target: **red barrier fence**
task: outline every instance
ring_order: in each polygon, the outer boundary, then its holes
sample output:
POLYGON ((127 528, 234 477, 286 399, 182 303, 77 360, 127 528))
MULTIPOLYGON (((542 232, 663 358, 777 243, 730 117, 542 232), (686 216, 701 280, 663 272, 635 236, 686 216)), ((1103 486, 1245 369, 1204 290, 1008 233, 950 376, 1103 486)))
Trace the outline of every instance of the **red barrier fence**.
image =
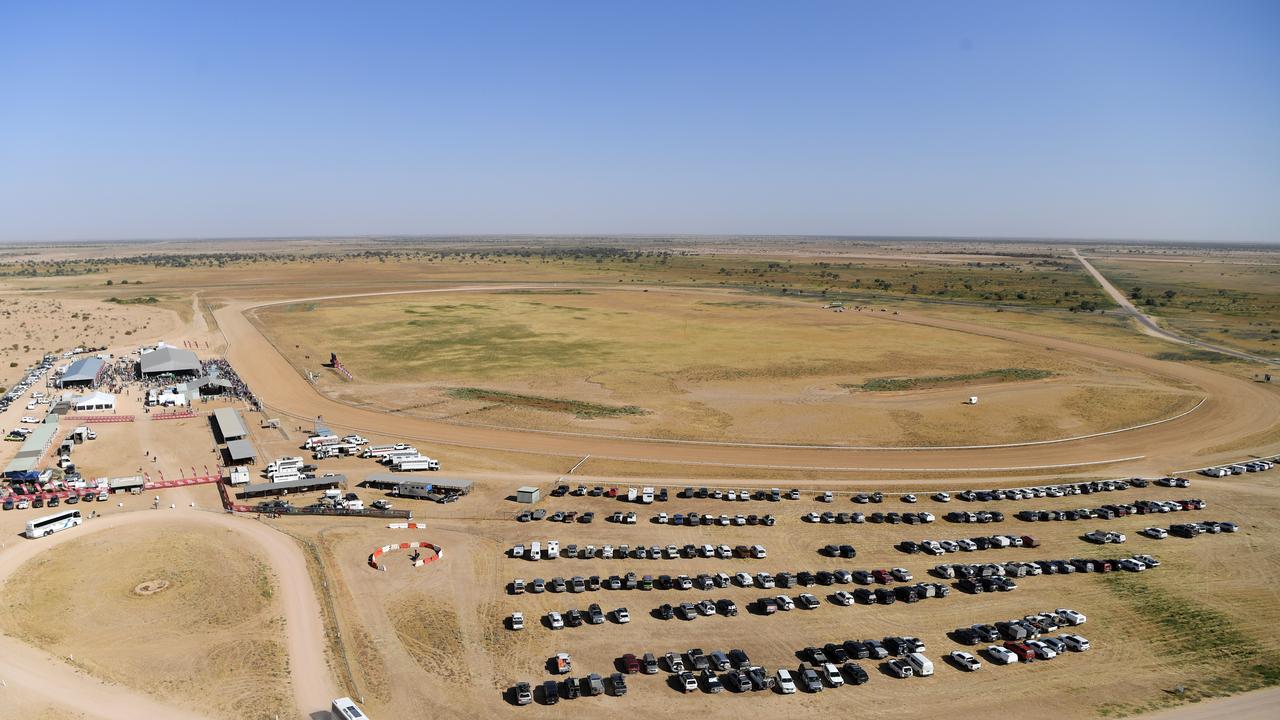
POLYGON ((181 419, 197 417, 198 413, 191 411, 187 411, 183 412, 163 413, 150 414, 149 418, 153 420, 160 420, 181 419))
POLYGON ((420 542, 410 542, 384 546, 374 551, 369 557, 368 564, 375 569, 382 569, 377 560, 385 553, 400 549, 424 548, 434 550, 434 555, 428 558, 420 558, 414 562, 414 567, 420 567, 426 564, 442 558, 442 548, 432 543, 424 541, 420 542))

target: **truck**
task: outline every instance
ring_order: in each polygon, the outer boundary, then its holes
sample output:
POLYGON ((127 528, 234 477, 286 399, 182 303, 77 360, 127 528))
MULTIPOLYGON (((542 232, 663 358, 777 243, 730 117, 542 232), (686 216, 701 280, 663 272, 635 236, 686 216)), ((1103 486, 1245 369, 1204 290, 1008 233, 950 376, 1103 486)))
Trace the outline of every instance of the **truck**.
POLYGON ((303 447, 309 450, 313 450, 319 447, 339 443, 341 442, 341 438, 335 435, 313 435, 305 441, 303 447))

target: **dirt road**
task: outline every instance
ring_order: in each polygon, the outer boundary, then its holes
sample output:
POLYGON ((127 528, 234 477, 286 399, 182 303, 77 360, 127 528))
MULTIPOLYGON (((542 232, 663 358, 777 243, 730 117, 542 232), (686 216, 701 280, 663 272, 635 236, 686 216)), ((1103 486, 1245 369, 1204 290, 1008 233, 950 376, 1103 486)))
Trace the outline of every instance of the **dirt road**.
POLYGON ((1024 343, 1163 376, 1199 388, 1207 399, 1196 411, 1157 425, 1141 426, 1124 432, 1062 440, 1051 444, 922 449, 737 445, 604 436, 586 436, 479 426, 464 426, 441 421, 389 415, 340 403, 320 394, 289 363, 246 316, 247 312, 270 305, 373 295, 454 292, 490 292, 506 288, 567 287, 562 285, 525 284, 499 287, 464 287, 300 298, 283 301, 256 302, 232 299, 214 315, 229 344, 227 356, 273 414, 309 421, 320 415, 332 427, 446 445, 578 458, 585 456, 618 461, 648 463, 656 462, 741 468, 806 469, 854 472, 909 472, 919 475, 952 472, 1038 473, 1050 468, 1065 469, 1084 464, 1109 473, 1156 473, 1236 459, 1252 448, 1214 450, 1229 442, 1252 436, 1280 424, 1280 398, 1267 389, 1245 379, 1191 365, 1161 361, 1125 351, 1017 331, 905 313, 875 316, 887 322, 912 323, 1024 343))
POLYGON ((1280 688, 1268 688, 1230 697, 1186 705, 1144 716, 1150 720, 1216 720, 1220 719, 1241 720, 1269 720, 1280 715, 1280 688))
POLYGON ((1280 364, 1276 360, 1180 336, 1165 329, 1152 318, 1134 305, 1124 293, 1119 290, 1099 271, 1073 247, 1072 252, 1075 257, 1102 288, 1120 307, 1123 312, 1134 319, 1143 333, 1153 337, 1178 344, 1207 350, 1246 360, 1271 364, 1280 364))
MULTIPOLYGON (((262 550, 277 577, 280 588, 280 609, 286 620, 286 645, 292 686, 300 717, 327 717, 329 704, 338 693, 325 660, 325 636, 320 610, 301 551, 290 538, 255 521, 210 512, 183 511, 182 521, 224 527, 249 536, 262 550)), ((139 718, 169 718, 179 720, 198 720, 206 716, 170 706, 135 690, 107 684, 84 675, 62 660, 9 637, 0 636, 0 680, 46 699, 51 704, 104 720, 135 720, 139 718)), ((13 539, 0 553, 0 584, 6 581, 24 563, 42 552, 79 537, 119 527, 174 522, 173 512, 136 511, 89 520, 83 526, 37 540, 13 539)))

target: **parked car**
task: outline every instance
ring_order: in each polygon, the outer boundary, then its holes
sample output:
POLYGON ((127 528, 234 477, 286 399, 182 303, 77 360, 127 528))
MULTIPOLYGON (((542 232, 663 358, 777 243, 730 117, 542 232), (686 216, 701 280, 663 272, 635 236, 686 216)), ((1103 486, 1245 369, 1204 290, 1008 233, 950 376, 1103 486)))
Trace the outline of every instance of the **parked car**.
POLYGON ((995 662, 1006 665, 1015 663, 1019 660, 1015 654, 1006 648, 997 645, 993 645, 986 648, 987 655, 995 662))
POLYGON ((969 672, 975 671, 981 668, 981 664, 979 660, 969 653, 957 650, 950 653, 950 658, 963 670, 969 672))
POLYGON ((519 682, 514 685, 513 692, 514 700, 517 705, 527 705, 532 703, 533 698, 530 684, 526 682, 519 682))
POLYGON ((783 669, 779 669, 776 674, 777 681, 776 686, 778 690, 781 694, 794 694, 797 690, 795 682, 790 671, 783 669))
POLYGON ((896 658, 886 662, 886 668, 892 676, 899 678, 909 678, 914 675, 914 671, 911 665, 907 663, 904 659, 896 658))

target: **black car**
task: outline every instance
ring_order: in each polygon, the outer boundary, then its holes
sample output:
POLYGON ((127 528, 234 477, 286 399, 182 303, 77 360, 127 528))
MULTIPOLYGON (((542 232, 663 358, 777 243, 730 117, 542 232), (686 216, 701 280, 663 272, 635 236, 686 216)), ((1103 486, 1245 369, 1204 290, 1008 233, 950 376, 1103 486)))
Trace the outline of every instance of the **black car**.
POLYGON ((559 702, 559 683, 554 680, 548 680, 542 683, 542 689, 543 703, 547 705, 553 705, 559 702))
POLYGON ((728 654, 728 658, 732 667, 741 670, 750 666, 750 662, 749 658, 745 652, 739 649, 733 649, 728 654))
POLYGON ((563 681, 561 685, 565 699, 570 700, 576 699, 581 695, 580 682, 586 682, 586 677, 580 680, 572 678, 568 678, 563 681))
POLYGON ((844 650, 842 645, 838 645, 834 643, 828 643, 822 648, 830 663, 843 663, 850 659, 848 653, 844 650))
POLYGON ((866 683, 869 679, 867 672, 860 666, 856 663, 850 662, 841 666, 841 673, 849 684, 856 685, 860 685, 866 683))
POLYGON ((594 512, 589 511, 584 513, 578 517, 578 522, 586 524, 587 523, 591 523, 594 519, 594 512))
POLYGON ((738 609, 735 603, 728 599, 721 599, 716 602, 716 606, 719 613, 729 617, 738 615, 738 609))
POLYGON ((851 659, 867 659, 870 655, 870 651, 866 644, 855 640, 847 640, 842 644, 842 648, 851 659))

